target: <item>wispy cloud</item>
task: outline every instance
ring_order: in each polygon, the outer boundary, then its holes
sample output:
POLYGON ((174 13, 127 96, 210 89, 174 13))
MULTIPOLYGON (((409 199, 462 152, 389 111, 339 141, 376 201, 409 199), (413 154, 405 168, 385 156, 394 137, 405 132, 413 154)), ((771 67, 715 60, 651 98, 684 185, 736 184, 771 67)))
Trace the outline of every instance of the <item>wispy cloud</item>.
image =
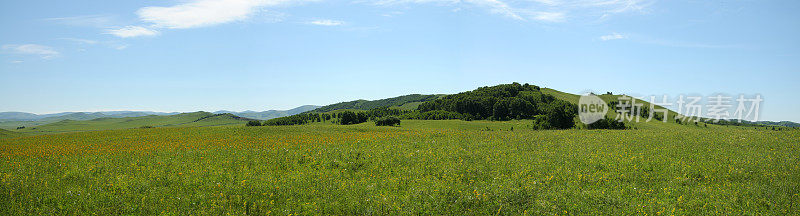
POLYGON ((447 5, 456 4, 461 2, 461 0, 379 0, 375 1, 360 1, 363 2, 371 2, 372 4, 386 6, 390 6, 402 4, 425 4, 430 3, 447 5))
POLYGON ((691 48, 714 49, 746 49, 750 47, 734 44, 719 44, 703 43, 683 41, 672 40, 656 39, 642 39, 637 42, 648 44, 656 45, 661 46, 683 48, 691 48))
POLYGON ((403 12, 397 11, 392 11, 392 12, 381 14, 381 16, 388 17, 393 17, 398 16, 403 14, 403 12))
POLYGON ((86 27, 103 28, 110 26, 116 25, 116 17, 111 15, 85 15, 81 16, 61 17, 43 19, 47 21, 63 24, 66 25, 86 27))
POLYGON ((142 21, 150 23, 159 28, 180 29, 203 27, 244 20, 249 18, 261 8, 270 6, 274 6, 290 2, 289 0, 192 0, 185 3, 167 7, 152 6, 139 9, 137 13, 142 21))
POLYGON ((338 26, 343 25, 346 23, 342 21, 325 19, 326 20, 316 20, 308 22, 308 24, 324 26, 338 26))
POLYGON ((5 50, 11 51, 12 53, 30 55, 37 55, 44 59, 50 59, 56 57, 60 55, 60 53, 51 47, 42 45, 34 44, 23 44, 19 45, 15 44, 2 45, 2 49, 5 50))
MULTIPOLYGON (((90 46, 95 45, 99 45, 114 49, 121 50, 126 48, 130 45, 122 43, 118 41, 110 40, 94 40, 79 38, 59 38, 60 40, 64 40, 73 42, 80 45, 85 45, 90 46)), ((83 48, 80 48, 79 51, 87 51, 83 48)))
POLYGON ((430 4, 449 5, 458 7, 453 11, 459 11, 462 9, 458 6, 465 4, 477 6, 482 8, 486 8, 490 13, 497 14, 513 19, 518 20, 524 20, 524 18, 518 14, 515 8, 500 0, 381 0, 377 1, 371 2, 372 4, 382 6, 392 6, 404 4, 430 4))
POLYGON ((526 20, 518 14, 515 9, 510 6, 504 2, 497 0, 464 0, 467 2, 480 6, 488 8, 491 13, 498 14, 517 20, 526 20))
POLYGON ((534 20, 546 22, 562 22, 566 21, 566 16, 564 13, 560 12, 529 12, 528 15, 534 20))
POLYGON ((91 45, 99 43, 98 41, 94 40, 85 39, 79 38, 60 38, 61 40, 65 40, 75 42, 81 44, 89 44, 91 45))
POLYGON ((596 7, 605 9, 605 12, 610 13, 619 13, 635 11, 641 11, 653 4, 655 2, 652 0, 584 0, 582 1, 578 1, 575 3, 579 6, 588 7, 596 7))
POLYGON ((117 37, 126 38, 144 36, 155 36, 159 34, 159 32, 155 30, 147 28, 140 26, 127 26, 122 28, 116 29, 111 29, 106 31, 107 34, 111 34, 117 36, 117 37))
POLYGON ((616 33, 614 33, 607 35, 601 36, 600 39, 604 41, 614 40, 623 39, 627 38, 627 37, 621 34, 614 32, 616 33))
MULTIPOLYGON (((91 26, 105 29, 105 33, 124 38, 159 35, 164 29, 183 29, 205 27, 248 20, 259 14, 270 15, 267 19, 273 22, 282 21, 286 14, 266 10, 271 8, 295 4, 299 2, 313 2, 319 0, 183 0, 177 4, 169 6, 153 6, 143 7, 135 11, 141 23, 119 27, 112 26, 124 26, 116 23, 114 16, 102 15, 97 15, 51 18, 46 20, 74 25, 91 26)), ((452 7, 457 11, 462 9, 477 8, 514 20, 547 22, 551 23, 566 22, 583 17, 590 16, 601 19, 605 19, 611 14, 645 10, 654 0, 525 0, 521 1, 513 0, 439 0, 355 0, 357 2, 389 7, 401 4, 435 4, 452 7)), ((307 24, 326 26, 338 26, 347 23, 335 20, 314 20, 307 24)), ((384 16, 390 16, 403 12, 395 12, 384 16)))
POLYGON ((657 0, 571 0, 569 1, 563 1, 553 2, 549 6, 553 9, 558 9, 568 11, 573 14, 579 15, 591 19, 595 19, 604 20, 616 14, 629 13, 643 13, 657 0))
POLYGON ((109 46, 114 49, 121 50, 128 48, 130 46, 127 44, 113 44, 109 46))
POLYGON ((652 37, 645 35, 629 33, 623 34, 615 33, 611 33, 613 34, 605 35, 598 38, 604 41, 621 39, 625 39, 635 43, 644 44, 667 47, 680 48, 703 49, 752 49, 753 47, 748 46, 740 44, 721 44, 709 43, 693 41, 685 41, 673 39, 662 38, 652 37))
POLYGON ((449 5, 460 9, 463 5, 470 5, 487 9, 490 13, 504 16, 515 20, 519 20, 523 21, 530 20, 546 22, 561 22, 570 21, 566 18, 585 19, 595 19, 600 20, 605 19, 614 14, 629 12, 641 12, 648 8, 656 0, 531 0, 521 1, 499 0, 380 0, 372 3, 383 6, 390 6, 400 4, 430 4, 449 5))

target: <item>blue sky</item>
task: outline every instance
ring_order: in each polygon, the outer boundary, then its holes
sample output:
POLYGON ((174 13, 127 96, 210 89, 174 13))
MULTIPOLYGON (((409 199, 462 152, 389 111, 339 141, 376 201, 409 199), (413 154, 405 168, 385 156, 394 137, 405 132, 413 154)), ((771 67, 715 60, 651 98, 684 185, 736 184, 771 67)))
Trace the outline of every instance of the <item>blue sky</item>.
POLYGON ((409 0, 300 1, 280 0, 84 1, 29 1, 4 1, 0 3, 0 111, 21 111, 39 113, 116 110, 191 111, 287 109, 306 104, 322 105, 357 99, 378 99, 414 93, 456 93, 482 86, 514 82, 526 82, 573 93, 610 91, 638 96, 663 95, 761 94, 764 100, 760 108, 762 120, 800 120, 798 96, 800 76, 800 1, 753 1, 559 0, 409 0))

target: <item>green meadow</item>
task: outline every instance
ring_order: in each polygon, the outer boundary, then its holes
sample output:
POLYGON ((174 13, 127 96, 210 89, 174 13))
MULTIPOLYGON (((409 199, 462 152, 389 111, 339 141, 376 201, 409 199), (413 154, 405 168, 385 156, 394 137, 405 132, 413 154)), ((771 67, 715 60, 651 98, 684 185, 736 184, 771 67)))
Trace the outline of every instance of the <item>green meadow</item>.
POLYGON ((645 214, 650 215, 800 215, 800 131, 788 129, 774 131, 759 127, 700 126, 650 122, 629 130, 532 130, 528 120, 496 121, 424 120, 403 120, 400 127, 377 127, 371 122, 344 126, 323 122, 294 126, 245 127, 241 124, 223 126, 135 128, 18 136, 17 132, 0 140, 0 215, 125 214, 129 215, 158 214, 172 215, 203 214, 306 215, 310 214, 501 215, 645 214))

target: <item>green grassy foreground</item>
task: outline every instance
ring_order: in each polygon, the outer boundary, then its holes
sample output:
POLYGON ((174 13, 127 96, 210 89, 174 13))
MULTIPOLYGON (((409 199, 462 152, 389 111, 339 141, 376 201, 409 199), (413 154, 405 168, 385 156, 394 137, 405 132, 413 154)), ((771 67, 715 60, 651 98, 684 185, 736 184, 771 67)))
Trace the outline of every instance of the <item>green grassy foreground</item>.
POLYGON ((800 130, 767 131, 759 128, 658 124, 636 130, 580 130, 536 131, 526 128, 527 121, 490 122, 486 121, 403 121, 402 127, 375 127, 370 123, 342 126, 321 123, 301 126, 267 127, 234 126, 130 129, 54 134, 0 139, 0 215, 34 214, 279 214, 418 214, 495 215, 630 214, 667 215, 698 214, 735 215, 747 214, 800 215, 800 130))

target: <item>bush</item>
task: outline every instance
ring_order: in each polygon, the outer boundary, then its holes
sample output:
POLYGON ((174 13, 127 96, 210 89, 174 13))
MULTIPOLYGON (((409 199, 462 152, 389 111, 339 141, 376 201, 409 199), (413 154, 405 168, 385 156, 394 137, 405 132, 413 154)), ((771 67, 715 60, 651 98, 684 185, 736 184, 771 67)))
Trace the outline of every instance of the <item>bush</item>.
POLYGON ((626 128, 623 122, 622 122, 608 118, 604 118, 597 121, 591 124, 587 124, 587 129, 624 129, 626 128))
POLYGON ((398 117, 391 116, 387 116, 389 117, 384 117, 377 120, 375 123, 376 126, 391 126, 400 125, 400 119, 396 118, 398 117))
POLYGON ((248 121, 246 125, 247 126, 262 126, 261 122, 259 121, 248 121))
POLYGON ((577 114, 577 106, 565 101, 559 100, 545 105, 545 114, 547 117, 546 119, 551 127, 550 129, 568 129, 574 127, 574 118, 577 114))
POLYGON ((559 100, 548 104, 543 104, 544 114, 534 116, 533 128, 538 130, 561 129, 566 129, 573 128, 575 125, 574 118, 577 112, 577 106, 564 101, 559 100))
POLYGON ((361 112, 357 113, 350 111, 345 111, 340 113, 339 112, 340 119, 339 123, 342 125, 358 124, 361 123, 368 121, 368 117, 365 113, 361 112))
POLYGON ((550 123, 550 121, 546 115, 536 115, 534 118, 532 128, 536 130, 545 130, 554 129, 554 128, 550 123))

